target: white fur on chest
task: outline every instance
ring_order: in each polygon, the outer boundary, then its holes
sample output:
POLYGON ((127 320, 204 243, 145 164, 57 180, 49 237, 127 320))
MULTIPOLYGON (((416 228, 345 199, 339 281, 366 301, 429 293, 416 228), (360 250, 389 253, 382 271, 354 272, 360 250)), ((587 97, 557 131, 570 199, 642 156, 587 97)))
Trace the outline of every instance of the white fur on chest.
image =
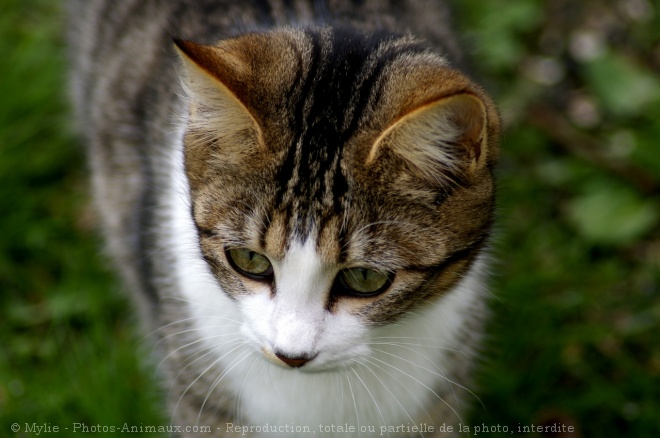
POLYGON ((236 302, 225 295, 199 253, 196 233, 190 214, 190 202, 182 162, 182 152, 178 149, 171 158, 172 184, 163 199, 169 219, 167 246, 174 263, 171 279, 175 297, 184 300, 201 349, 209 348, 208 356, 200 370, 215 378, 216 384, 208 390, 208 406, 212 406, 215 393, 228 390, 235 395, 240 417, 234 425, 280 427, 283 436, 295 436, 296 428, 303 428, 302 436, 309 436, 308 430, 322 436, 364 436, 378 435, 382 426, 413 425, 419 422, 434 423, 426 411, 426 406, 438 397, 436 390, 444 385, 456 386, 445 373, 449 351, 461 351, 461 345, 456 345, 458 334, 476 301, 482 299, 483 288, 480 283, 481 262, 477 262, 458 287, 440 300, 394 324, 374 329, 367 328, 355 317, 348 315, 331 315, 318 308, 313 286, 332 281, 331 275, 320 270, 311 245, 300 244, 276 271, 286 272, 287 280, 277 286, 288 290, 278 302, 264 293, 236 302), (305 366, 308 371, 277 366, 266 360, 260 350, 270 343, 294 355, 301 352, 297 348, 318 353, 321 366, 305 366), (340 433, 339 426, 354 426, 355 434, 340 433), (297 278, 291 275, 297 269, 300 274, 297 278))

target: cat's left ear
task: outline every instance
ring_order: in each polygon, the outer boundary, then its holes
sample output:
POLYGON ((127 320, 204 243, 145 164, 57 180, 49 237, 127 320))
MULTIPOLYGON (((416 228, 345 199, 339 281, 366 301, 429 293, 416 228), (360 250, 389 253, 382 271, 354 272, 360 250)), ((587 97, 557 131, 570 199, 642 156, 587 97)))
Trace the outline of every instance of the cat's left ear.
POLYGON ((377 159, 378 155, 385 149, 389 150, 405 163, 410 172, 418 177, 443 186, 461 181, 477 173, 492 161, 495 145, 489 145, 489 120, 487 108, 479 96, 469 93, 460 93, 425 104, 402 116, 383 132, 374 144, 367 158, 367 164, 377 159))

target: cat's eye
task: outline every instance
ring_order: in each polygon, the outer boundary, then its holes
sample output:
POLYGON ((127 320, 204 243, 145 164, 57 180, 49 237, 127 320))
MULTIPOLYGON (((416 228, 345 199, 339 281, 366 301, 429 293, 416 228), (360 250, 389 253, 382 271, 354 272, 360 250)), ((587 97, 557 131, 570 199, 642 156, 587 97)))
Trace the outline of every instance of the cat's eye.
POLYGON ((273 270, 271 262, 263 255, 245 248, 234 248, 226 250, 227 259, 234 270, 243 275, 249 278, 262 281, 270 279, 273 274, 273 270))
POLYGON ((374 296, 386 290, 390 285, 392 281, 392 275, 388 275, 371 269, 365 268, 357 267, 342 270, 338 275, 335 287, 344 294, 367 297, 368 296, 374 296))

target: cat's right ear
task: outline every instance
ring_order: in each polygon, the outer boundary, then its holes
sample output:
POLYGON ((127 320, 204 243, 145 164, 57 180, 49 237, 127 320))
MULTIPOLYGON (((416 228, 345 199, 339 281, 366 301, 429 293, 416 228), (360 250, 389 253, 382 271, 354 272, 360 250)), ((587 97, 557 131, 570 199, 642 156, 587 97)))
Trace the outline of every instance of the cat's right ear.
POLYGON ((217 133, 223 136, 241 135, 245 141, 245 133, 250 131, 253 135, 248 136, 263 146, 262 134, 259 124, 240 96, 244 93, 246 73, 249 67, 240 55, 221 46, 211 46, 175 39, 174 44, 183 62, 183 84, 190 100, 191 108, 191 126, 208 133, 217 133))

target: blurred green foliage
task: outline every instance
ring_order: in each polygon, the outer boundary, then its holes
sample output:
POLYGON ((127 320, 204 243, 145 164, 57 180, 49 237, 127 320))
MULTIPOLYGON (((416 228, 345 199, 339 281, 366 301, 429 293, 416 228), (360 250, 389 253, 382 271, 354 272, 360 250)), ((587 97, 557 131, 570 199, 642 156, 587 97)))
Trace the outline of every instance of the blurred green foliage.
POLYGON ((138 424, 142 421, 160 421, 152 375, 137 359, 140 346, 128 318, 128 308, 98 253, 100 245, 93 229, 93 219, 88 207, 85 168, 82 150, 72 134, 70 118, 66 105, 65 53, 61 36, 60 5, 46 0, 4 0, 0 5, 0 196, 0 305, 2 311, 0 330, 0 436, 13 436, 9 425, 29 423, 62 425, 80 422, 91 424, 138 424))
MULTIPOLYGON (((494 251, 498 261, 493 270, 493 316, 478 385, 483 407, 475 403, 472 425, 506 425, 516 432, 518 425, 565 423, 577 428, 576 437, 616 436, 651 437, 660 430, 660 347, 660 226, 660 3, 643 0, 540 1, 455 0, 456 17, 475 72, 499 102, 506 127, 500 169, 500 217, 494 251)), ((153 372, 137 359, 147 354, 133 327, 130 310, 105 266, 88 204, 84 159, 71 128, 66 102, 65 60, 59 6, 46 0, 4 0, 0 5, 0 301, 3 310, 0 328, 0 435, 5 436, 12 423, 163 424, 153 372)))
POLYGON ((660 85, 660 3, 643 0, 532 1, 466 0, 454 2, 477 75, 485 80, 499 102, 507 129, 503 138, 500 177, 501 221, 495 251, 499 261, 493 280, 494 314, 485 363, 479 381, 484 408, 474 409, 473 424, 535 425, 551 425, 557 422, 577 427, 575 436, 656 436, 660 431, 660 353, 658 337, 660 326, 660 85))

